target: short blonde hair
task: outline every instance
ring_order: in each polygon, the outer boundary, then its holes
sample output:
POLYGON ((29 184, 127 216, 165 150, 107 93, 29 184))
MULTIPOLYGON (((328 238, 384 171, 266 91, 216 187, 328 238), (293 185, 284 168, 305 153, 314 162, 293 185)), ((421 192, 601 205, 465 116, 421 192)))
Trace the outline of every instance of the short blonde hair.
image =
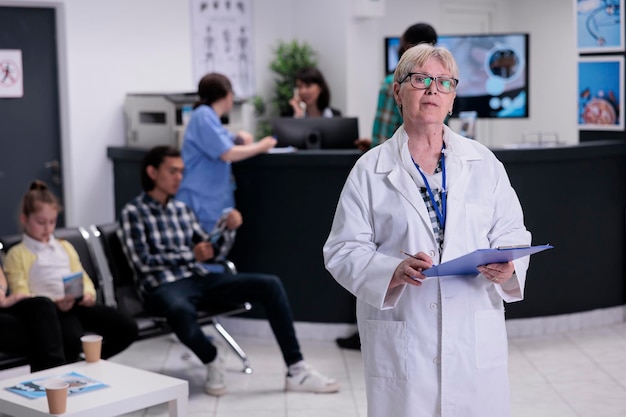
POLYGON ((422 43, 410 48, 402 55, 394 73, 394 81, 399 83, 406 78, 409 73, 417 66, 421 67, 431 58, 437 58, 450 73, 452 78, 459 79, 459 71, 458 66, 453 56, 450 51, 443 47, 434 46, 430 44, 422 43))

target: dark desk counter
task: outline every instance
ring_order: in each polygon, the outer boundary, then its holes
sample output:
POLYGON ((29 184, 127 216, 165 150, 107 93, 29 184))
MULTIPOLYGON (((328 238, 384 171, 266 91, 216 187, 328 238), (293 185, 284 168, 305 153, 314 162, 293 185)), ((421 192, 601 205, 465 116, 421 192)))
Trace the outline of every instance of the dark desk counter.
POLYGON ((551 251, 532 257, 526 286, 525 301, 506 305, 507 317, 512 318, 543 316, 571 313, 626 304, 625 281, 626 237, 626 141, 609 141, 604 142, 588 142, 569 147, 519 150, 499 150, 495 153, 504 164, 524 210, 526 227, 533 233, 533 243, 549 243, 555 246, 551 251))
MULTIPOLYGON (((568 147, 513 149, 495 150, 496 155, 504 163, 524 209, 526 225, 533 235, 533 243, 550 243, 556 247, 550 251, 533 257, 528 275, 525 301, 507 305, 507 318, 533 317, 570 313, 626 304, 625 281, 626 143, 622 141, 590 142, 568 147)), ((230 256, 241 271, 256 271, 276 274, 280 276, 289 295, 296 320, 319 322, 352 322, 354 318, 354 298, 337 284, 324 268, 321 249, 329 231, 337 200, 348 172, 361 154, 357 151, 308 151, 291 154, 265 154, 232 165, 237 182, 236 200, 245 220, 230 256)), ((116 214, 125 203, 139 192, 139 165, 145 150, 122 148, 108 148, 108 155, 114 162, 116 214)))

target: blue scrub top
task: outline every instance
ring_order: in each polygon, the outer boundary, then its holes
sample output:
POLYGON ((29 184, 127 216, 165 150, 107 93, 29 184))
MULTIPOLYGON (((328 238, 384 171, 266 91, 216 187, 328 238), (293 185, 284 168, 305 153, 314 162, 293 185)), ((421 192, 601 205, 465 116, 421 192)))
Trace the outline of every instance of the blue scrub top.
POLYGON ((210 106, 200 105, 193 112, 185 132, 182 152, 185 168, 183 179, 176 198, 186 203, 196 214, 205 231, 210 233, 225 208, 234 207, 234 183, 232 177, 231 164, 222 160, 220 156, 229 150, 234 146, 234 135, 224 128, 217 114, 210 106))

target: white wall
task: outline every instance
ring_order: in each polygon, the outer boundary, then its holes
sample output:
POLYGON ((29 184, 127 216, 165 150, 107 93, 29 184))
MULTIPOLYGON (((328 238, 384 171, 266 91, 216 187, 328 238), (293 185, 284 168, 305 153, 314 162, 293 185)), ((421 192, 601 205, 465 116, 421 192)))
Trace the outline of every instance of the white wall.
POLYGON ((293 37, 294 28, 299 22, 293 18, 294 14, 294 2, 290 0, 256 0, 254 3, 254 32, 255 36, 253 40, 255 48, 255 69, 257 93, 261 95, 267 99, 268 103, 272 96, 273 78, 272 72, 269 68, 269 63, 273 58, 273 52, 281 40, 291 40, 293 37))
MULTIPOLYGON (((459 32, 449 29, 462 27, 464 20, 449 20, 446 10, 452 5, 461 5, 469 15, 487 11, 495 16, 490 23, 495 31, 522 31, 531 33, 531 67, 530 118, 525 120, 480 122, 477 133, 485 135, 484 142, 492 146, 521 140, 521 133, 527 130, 556 130, 563 141, 577 142, 576 117, 576 86, 572 0, 486 0, 447 0, 439 2, 420 0, 385 0, 385 16, 378 18, 356 18, 353 12, 353 0, 254 0, 255 73, 258 92, 269 99, 274 79, 268 65, 278 40, 305 39, 318 51, 320 67, 328 79, 333 95, 332 103, 347 115, 359 116, 362 136, 369 136, 375 109, 377 89, 383 76, 383 37, 401 34, 406 27, 418 21, 430 22, 441 33, 459 32)), ((65 70, 66 82, 61 93, 67 104, 67 117, 63 125, 63 144, 66 221, 69 226, 110 221, 114 219, 112 164, 106 157, 106 147, 124 145, 123 100, 127 92, 193 91, 190 33, 189 2, 184 0, 70 0, 0 1, 0 5, 61 5, 62 15, 59 22, 62 46, 60 67, 65 70)))
MULTIPOLYGON (((109 0, 103 1, 65 0, 69 91, 69 160, 64 161, 66 187, 73 191, 66 203, 69 225, 76 225, 114 220, 112 164, 106 157, 106 147, 125 145, 124 124, 122 106, 126 92, 193 91, 189 18, 187 3, 174 0, 109 0)), ((138 177, 128 181, 138 181, 138 177)))
POLYGON ((509 15, 511 16, 510 26, 499 30, 530 31, 530 97, 530 118, 508 123, 500 123, 494 128, 495 136, 508 136, 519 141, 520 134, 527 131, 556 131, 560 141, 572 144, 578 143, 577 114, 578 99, 577 94, 577 60, 578 54, 576 48, 573 3, 569 0, 523 0, 525 1, 508 0, 509 15))
POLYGON ((351 18, 349 24, 347 53, 348 57, 346 71, 346 78, 344 82, 346 86, 346 106, 341 108, 347 116, 359 116, 359 131, 361 137, 371 137, 372 128, 379 87, 384 75, 383 67, 384 57, 383 40, 384 36, 380 37, 382 22, 378 19, 361 19, 351 18))

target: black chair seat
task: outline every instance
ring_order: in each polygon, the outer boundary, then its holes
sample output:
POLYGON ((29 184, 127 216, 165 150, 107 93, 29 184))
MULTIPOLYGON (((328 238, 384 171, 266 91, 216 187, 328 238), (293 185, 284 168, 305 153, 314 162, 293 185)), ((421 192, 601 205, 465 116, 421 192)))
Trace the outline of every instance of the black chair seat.
MULTIPOLYGON (((114 289, 110 303, 115 303, 120 310, 131 316, 136 320, 139 330, 139 339, 143 339, 170 333, 171 329, 168 325, 166 319, 150 313, 144 309, 141 297, 137 289, 134 271, 124 251, 119 234, 119 223, 109 223, 90 227, 90 232, 98 237, 97 241, 101 244, 106 261, 106 267, 100 267, 101 272, 108 268, 109 275, 108 279, 112 280, 114 289)), ((212 325, 244 363, 244 373, 251 373, 250 363, 244 351, 219 323, 219 318, 244 313, 251 309, 251 303, 212 306, 211 309, 199 310, 197 319, 200 325, 212 325)), ((225 264, 227 270, 233 270, 234 266, 228 260, 225 264)))

